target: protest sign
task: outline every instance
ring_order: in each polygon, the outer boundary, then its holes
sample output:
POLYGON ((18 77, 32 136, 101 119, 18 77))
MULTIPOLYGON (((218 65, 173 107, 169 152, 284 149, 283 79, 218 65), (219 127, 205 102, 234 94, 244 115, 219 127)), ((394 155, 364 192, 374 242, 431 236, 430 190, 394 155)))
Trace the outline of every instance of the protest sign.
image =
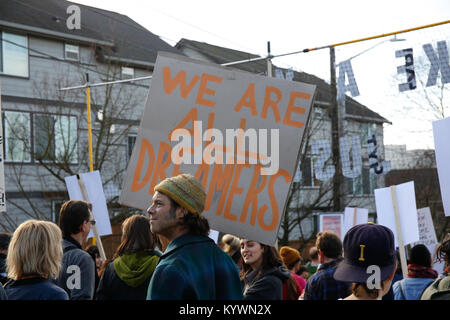
POLYGON ((395 244, 399 249, 401 266, 403 277, 406 278, 408 273, 406 258, 405 245, 419 240, 419 234, 414 187, 414 181, 409 182, 387 188, 375 189, 375 199, 377 211, 378 223, 389 228, 393 231, 395 244))
POLYGON ((343 214, 341 213, 324 213, 319 215, 319 232, 330 231, 336 233, 341 239, 342 240, 344 235, 343 220, 343 214))
POLYGON ((425 207, 417 210, 418 218, 419 237, 419 241, 413 243, 412 246, 414 246, 417 244, 423 244, 427 246, 433 246, 438 243, 431 214, 429 207, 425 207))
POLYGON ((217 245, 219 235, 219 231, 211 229, 209 234, 209 238, 211 238, 217 245))
MULTIPOLYGON (((396 191, 401 233, 403 239, 404 245, 410 244, 420 239, 419 232, 414 186, 414 181, 409 182, 394 186, 396 191)), ((377 213, 378 223, 387 227, 393 231, 395 238, 395 245, 398 246, 398 235, 396 230, 396 226, 394 209, 394 205, 390 188, 388 186, 387 188, 375 189, 375 200, 377 213)))
POLYGON ((448 140, 450 136, 450 117, 444 119, 432 122, 433 129, 433 133, 435 145, 435 155, 440 187, 441 193, 445 216, 450 216, 450 152, 450 148, 448 148, 448 140))
MULTIPOLYGON (((108 235, 112 234, 112 230, 103 189, 101 178, 98 170, 92 172, 79 174, 81 176, 86 192, 88 198, 86 201, 92 202, 92 211, 96 224, 97 229, 100 236, 108 235)), ((69 195, 71 200, 85 200, 81 189, 76 175, 65 177, 65 180, 69 195)), ((88 237, 90 238, 94 236, 93 230, 92 229, 88 237)))
POLYGON ((119 201, 123 205, 146 210, 151 203, 155 185, 165 178, 184 173, 191 173, 201 182, 207 193, 204 215, 213 229, 272 245, 275 241, 297 163, 304 131, 307 125, 316 86, 282 79, 264 77, 211 64, 168 53, 159 53, 157 59, 149 92, 133 152, 129 162, 119 201))
POLYGON ((344 213, 343 232, 343 236, 354 226, 360 224, 364 224, 368 222, 368 209, 352 207, 346 207, 344 213))
MULTIPOLYGON (((434 261, 434 257, 436 249, 439 244, 437 240, 434 224, 432 219, 431 212, 429 207, 425 207, 417 210, 418 214, 419 235, 420 237, 419 241, 413 243, 411 246, 414 246, 418 244, 422 244, 426 246, 430 252, 434 261)), ((433 267, 438 273, 442 273, 444 268, 444 262, 433 261, 433 267)))

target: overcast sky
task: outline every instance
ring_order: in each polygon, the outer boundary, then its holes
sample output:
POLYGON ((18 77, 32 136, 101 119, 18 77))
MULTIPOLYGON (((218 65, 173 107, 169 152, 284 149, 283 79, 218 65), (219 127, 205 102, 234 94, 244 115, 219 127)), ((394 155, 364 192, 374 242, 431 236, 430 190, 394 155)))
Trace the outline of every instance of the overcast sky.
MULTIPOLYGON (((294 1, 283 0, 273 1, 260 0, 256 1, 174 0, 155 1, 131 0, 74 0, 79 3, 117 12, 128 16, 173 46, 182 38, 200 41, 261 55, 267 55, 267 41, 271 42, 271 53, 275 55, 393 32, 443 21, 450 19, 450 0, 386 0, 370 1, 344 0, 338 1, 328 0, 294 1)), ((425 67, 415 72, 418 82, 427 80, 426 56, 422 44, 431 43, 435 49, 438 41, 445 40, 450 51, 450 24, 443 26, 397 35, 406 41, 392 42, 384 38, 338 47, 336 51, 336 62, 344 61, 366 50, 370 50, 351 60, 360 94, 356 99, 392 122, 385 126, 385 144, 407 144, 408 148, 434 147, 431 131, 431 114, 421 107, 425 92, 420 88, 408 93, 399 93, 397 85, 405 81, 406 76, 396 76, 398 66, 404 64, 404 60, 395 57, 395 50, 413 48, 415 62, 425 62, 425 67)), ((329 81, 329 49, 273 59, 273 64, 314 74, 329 81)), ((449 83, 444 88, 444 100, 450 105, 449 83)), ((438 87, 425 88, 427 94, 435 95, 439 93, 438 87)))

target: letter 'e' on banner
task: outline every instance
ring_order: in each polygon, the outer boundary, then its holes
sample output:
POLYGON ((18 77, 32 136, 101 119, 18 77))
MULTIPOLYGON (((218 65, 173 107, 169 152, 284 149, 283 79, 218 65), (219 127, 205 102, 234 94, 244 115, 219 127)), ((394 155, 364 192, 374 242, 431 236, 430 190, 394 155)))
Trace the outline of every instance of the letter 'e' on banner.
POLYGON ((316 89, 313 85, 282 79, 263 77, 249 73, 164 52, 159 52, 138 134, 123 183, 119 203, 146 211, 152 201, 155 185, 164 179, 183 173, 193 174, 202 184, 207 194, 203 216, 207 218, 212 229, 271 245, 275 243, 281 219, 285 210, 288 195, 298 161, 299 154, 316 89))

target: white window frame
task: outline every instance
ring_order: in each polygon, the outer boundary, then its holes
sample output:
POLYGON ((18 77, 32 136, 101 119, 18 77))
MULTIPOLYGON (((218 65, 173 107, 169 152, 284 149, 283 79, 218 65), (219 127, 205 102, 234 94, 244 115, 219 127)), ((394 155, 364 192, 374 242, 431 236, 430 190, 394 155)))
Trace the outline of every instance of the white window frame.
POLYGON ((122 80, 126 79, 130 79, 134 78, 135 71, 133 67, 126 67, 122 66, 121 69, 121 78, 122 80))
MULTIPOLYGON (((55 120, 55 126, 59 118, 64 117, 70 118, 74 118, 76 123, 75 125, 77 127, 73 129, 76 132, 75 143, 74 157, 75 159, 71 161, 70 160, 70 164, 77 164, 78 162, 78 119, 76 116, 72 115, 61 115, 51 114, 39 113, 35 113, 33 118, 33 122, 37 120, 35 120, 36 115, 41 115, 49 117, 53 117, 55 120)), ((34 152, 35 156, 37 154, 37 150, 36 149, 37 145, 36 141, 37 137, 36 133, 37 125, 33 125, 35 131, 33 136, 34 148, 34 152)), ((56 129, 54 135, 53 139, 55 139, 55 148, 54 150, 55 154, 53 155, 56 159, 57 155, 58 149, 56 138, 56 129)), ((46 162, 52 162, 52 160, 44 160, 44 159, 41 161, 46 162)))
POLYGON ((135 144, 137 140, 137 134, 128 134, 127 139, 127 144, 126 142, 127 150, 126 148, 127 158, 127 163, 131 158, 131 154, 129 153, 130 147, 130 138, 135 138, 133 146, 132 150, 133 149, 135 144))
MULTIPOLYGON (((0 31, 0 38, 1 42, 0 49, 1 47, 0 57, 1 61, 0 62, 0 75, 6 75, 19 77, 28 78, 29 76, 29 45, 28 36, 26 35, 0 31), (23 37, 25 41, 26 51, 26 74, 18 74, 5 72, 5 46, 8 45, 14 45, 13 43, 7 42, 3 40, 5 38, 5 34, 13 35, 14 36, 23 37)), ((19 48, 23 49, 21 45, 19 48)))
POLYGON ((80 57, 79 45, 72 44, 68 43, 65 43, 64 48, 64 56, 66 60, 68 60, 79 61, 80 57), (76 58, 70 57, 69 58, 68 53, 76 54, 77 56, 76 58), (75 49, 76 47, 76 51, 75 49))
POLYGON ((9 158, 9 143, 8 126, 9 128, 8 121, 8 116, 6 115, 13 113, 26 115, 28 118, 28 148, 30 148, 32 136, 31 135, 31 115, 29 112, 13 111, 7 111, 5 110, 3 115, 4 121, 4 141, 5 149, 4 156, 5 162, 19 163, 23 162, 24 163, 30 163, 31 161, 31 156, 30 151, 26 153, 28 157, 29 158, 15 160, 9 158))

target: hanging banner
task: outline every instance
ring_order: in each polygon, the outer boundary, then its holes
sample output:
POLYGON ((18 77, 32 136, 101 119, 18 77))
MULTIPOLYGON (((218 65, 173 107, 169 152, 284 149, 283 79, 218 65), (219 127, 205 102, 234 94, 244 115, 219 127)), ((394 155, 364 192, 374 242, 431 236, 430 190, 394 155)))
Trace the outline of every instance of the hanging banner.
POLYGON ((416 89, 416 83, 414 67, 413 52, 412 48, 407 49, 399 50, 394 53, 397 58, 401 57, 405 57, 405 65, 397 67, 397 73, 399 74, 406 73, 407 77, 407 83, 403 83, 398 85, 400 93, 408 90, 412 90, 416 89))
POLYGON ((204 215, 213 229, 271 245, 275 242, 296 167, 303 136, 308 120, 316 88, 312 85, 281 79, 264 77, 167 53, 159 53, 156 63, 145 109, 142 118, 137 138, 124 181, 119 201, 124 205, 145 210, 151 205, 154 186, 164 179, 182 173, 191 173, 201 182, 207 193, 204 215))
POLYGON ((354 75, 352 66, 350 60, 347 60, 339 63, 339 76, 337 82, 338 91, 338 95, 337 100, 340 101, 344 100, 346 92, 349 91, 353 97, 359 96, 359 92, 357 84, 354 75), (348 80, 348 84, 346 84, 346 79, 348 80))
POLYGON ((311 153, 319 155, 318 159, 314 162, 314 167, 315 175, 317 179, 322 181, 326 181, 330 179, 334 176, 335 172, 335 167, 331 164, 327 165, 326 162, 330 159, 331 155, 331 148, 329 140, 317 140, 311 143, 311 153))
POLYGON ((342 172, 345 177, 351 178, 355 178, 361 175, 362 169, 362 164, 361 145, 359 136, 346 136, 340 138, 340 153, 342 168, 342 172), (350 149, 351 151, 351 156, 352 162, 350 159, 350 149))

